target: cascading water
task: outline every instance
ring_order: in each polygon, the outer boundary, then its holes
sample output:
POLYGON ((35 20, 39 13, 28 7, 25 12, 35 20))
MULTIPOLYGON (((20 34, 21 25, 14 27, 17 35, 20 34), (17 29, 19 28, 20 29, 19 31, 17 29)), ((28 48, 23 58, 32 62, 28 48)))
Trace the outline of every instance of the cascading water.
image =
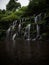
MULTIPOLYGON (((41 20, 41 13, 35 17, 34 16, 34 20, 36 25, 37 34, 36 38, 38 38, 40 35, 40 28, 37 22, 41 20)), ((11 25, 7 31, 7 37, 9 37, 9 35, 12 39, 14 33, 13 32, 16 25, 18 22, 16 21, 18 20, 14 21, 12 25, 11 25)), ((25 28, 24 37, 25 37, 29 39, 30 37, 30 28, 31 24, 28 24, 25 28)), ((25 22, 26 18, 22 18, 22 22, 21 19, 18 25, 17 24, 18 30, 17 31, 18 35, 21 34, 22 25, 24 24, 22 24, 24 19, 25 22)), ((34 29, 34 26, 33 27, 34 29)))
POLYGON ((38 20, 37 16, 38 17, 37 15, 34 19, 34 20, 37 25, 37 18, 38 20))
POLYGON ((17 21, 17 20, 13 22, 13 25, 16 25, 17 21))
POLYGON ((36 26, 37 34, 36 38, 38 38, 40 34, 39 30, 39 26, 37 22, 38 22, 38 16, 35 17, 35 22, 36 26))
POLYGON ((38 23, 37 26, 37 38, 40 36, 39 27, 38 23))
POLYGON ((30 30, 31 24, 28 24, 25 29, 24 37, 27 37, 27 40, 30 40, 30 30))
MULTIPOLYGON (((12 38, 13 42, 14 42, 15 42, 16 33, 15 33, 12 38)), ((13 43, 13 47, 14 46, 16 45, 13 43)))
MULTIPOLYGON (((36 25, 37 34, 36 38, 33 39, 36 40, 40 35, 40 26, 38 25, 38 21, 42 20, 41 19, 41 13, 35 17, 34 16, 34 20, 36 25)), ((15 34, 13 32, 15 27, 17 23, 17 19, 16 21, 14 21, 7 31, 7 38, 12 38, 13 37, 13 33, 15 37, 15 34)), ((28 24, 25 28, 24 37, 27 37, 25 38, 30 39, 30 28, 31 24, 28 24)), ((21 35, 21 31, 23 23, 22 25, 23 22, 24 24, 23 20, 26 20, 26 18, 22 18, 22 21, 20 20, 19 24, 17 25, 18 29, 17 34, 18 32, 19 37, 21 35)), ((33 27, 34 29, 34 26, 33 27)), ((22 31, 23 31, 23 30, 22 29, 22 31)))
POLYGON ((12 44, 13 42, 11 50, 11 54, 14 55, 14 51, 16 47, 15 48, 15 43, 16 39, 15 41, 16 35, 16 33, 15 33, 12 38, 12 44))
POLYGON ((7 31, 6 33, 8 38, 9 35, 12 27, 12 26, 10 26, 7 31))
POLYGON ((10 55, 11 47, 11 43, 12 31, 12 24, 7 31, 6 34, 7 35, 6 38, 7 44, 6 45, 6 49, 8 53, 8 55, 10 55))
POLYGON ((17 20, 13 22, 13 23, 9 28, 6 33, 7 35, 7 39, 9 36, 12 37, 13 32, 17 22, 17 20))
POLYGON ((17 21, 17 20, 13 22, 12 29, 14 29, 16 25, 17 21))
POLYGON ((34 18, 34 19, 36 26, 37 33, 36 40, 39 36, 41 39, 40 32, 40 27, 37 22, 40 21, 41 21, 41 13, 34 18))
POLYGON ((11 27, 9 27, 9 30, 8 28, 7 33, 9 33, 11 29, 11 27))
MULTIPOLYGON (((15 40, 14 39, 16 35, 15 34, 13 35, 14 30, 13 30, 15 27, 17 22, 17 20, 13 22, 13 24, 9 27, 9 29, 7 30, 6 34, 7 36, 6 36, 6 39, 8 41, 6 45, 6 48, 9 53, 12 50, 12 46, 11 44, 13 39, 13 44, 15 44, 15 40)), ((14 46, 14 45, 13 46, 14 46)))
POLYGON ((18 28, 18 32, 20 32, 21 28, 21 24, 19 24, 18 28))
POLYGON ((24 18, 22 18, 22 22, 24 22, 24 18))
POLYGON ((18 32, 20 35, 21 31, 21 19, 20 22, 18 26, 18 32))

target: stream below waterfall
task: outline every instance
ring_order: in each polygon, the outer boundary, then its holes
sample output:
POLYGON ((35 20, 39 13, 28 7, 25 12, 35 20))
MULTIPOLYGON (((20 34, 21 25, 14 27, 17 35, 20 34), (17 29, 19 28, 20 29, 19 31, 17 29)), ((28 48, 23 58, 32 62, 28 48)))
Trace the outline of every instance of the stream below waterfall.
POLYGON ((1 59, 0 57, 1 61, 1 63, 7 64, 11 65, 9 64, 20 64, 18 65, 22 64, 21 65, 25 64, 23 65, 32 64, 40 64, 38 65, 42 64, 40 65, 47 63, 49 58, 48 59, 49 55, 49 41, 47 40, 45 40, 41 41, 43 40, 31 41, 19 39, 17 39, 13 45, 13 42, 12 41, 2 42, 4 41, 0 42, 0 49, 1 47, 0 52, 1 54, 0 55, 1 59), (6 46, 8 43, 8 47, 6 46))

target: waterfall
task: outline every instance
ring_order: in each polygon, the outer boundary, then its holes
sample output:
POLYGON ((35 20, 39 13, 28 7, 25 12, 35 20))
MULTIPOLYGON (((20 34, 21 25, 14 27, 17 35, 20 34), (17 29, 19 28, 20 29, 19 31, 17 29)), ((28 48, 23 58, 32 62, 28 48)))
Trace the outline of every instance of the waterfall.
POLYGON ((6 33, 6 39, 7 41, 6 48, 9 53, 12 49, 11 47, 13 46, 11 44, 12 42, 13 39, 13 45, 15 45, 15 40, 14 39, 16 35, 15 34, 13 35, 14 30, 13 29, 15 28, 17 21, 18 20, 14 21, 10 27, 8 29, 6 33))
POLYGON ((39 26, 37 22, 38 22, 38 14, 35 18, 34 16, 34 21, 36 25, 37 34, 35 38, 32 39, 32 41, 34 41, 38 38, 39 34, 39 26))
MULTIPOLYGON (((41 18, 42 14, 41 13, 37 16, 39 16, 39 23, 42 19, 42 16, 41 18)), ((40 34, 40 26, 38 26, 39 30, 39 39, 43 39, 42 38, 40 34)))
POLYGON ((11 27, 9 27, 9 30, 8 28, 7 33, 9 33, 11 29, 11 27))
POLYGON ((35 19, 36 26, 37 34, 36 38, 38 38, 40 34, 39 30, 39 26, 37 22, 38 22, 38 16, 36 16, 35 19))
POLYGON ((10 51, 12 56, 14 56, 15 52, 15 47, 16 49, 15 44, 16 39, 15 41, 16 35, 16 33, 15 33, 12 38, 12 40, 11 51, 10 51))
POLYGON ((14 29, 16 25, 17 21, 17 20, 13 22, 12 29, 14 29))
POLYGON ((37 25, 37 22, 38 18, 36 17, 38 17, 37 15, 34 19, 34 20, 37 25))
POLYGON ((13 25, 16 25, 17 21, 17 20, 13 22, 13 25))
POLYGON ((21 21, 24 22, 25 22, 25 17, 23 17, 21 21))
POLYGON ((10 38, 8 37, 12 35, 12 26, 10 26, 7 31, 6 34, 7 35, 6 38, 10 38))
POLYGON ((27 40, 30 40, 30 30, 31 24, 28 24, 25 29, 24 37, 27 37, 27 40))
POLYGON ((11 28, 10 26, 6 33, 7 35, 8 38, 11 28))
POLYGON ((21 28, 21 24, 19 24, 18 26, 18 30, 20 33, 21 28))
POLYGON ((16 33, 15 33, 12 38, 13 42, 13 47, 15 47, 15 41, 16 33))
POLYGON ((39 25, 38 24, 36 25, 37 29, 37 39, 40 35, 40 31, 39 33, 40 28, 39 30, 39 25))
POLYGON ((21 28, 21 19, 20 22, 18 26, 18 31, 20 34, 21 28))
POLYGON ((10 30, 12 30, 12 26, 10 26, 7 31, 6 34, 6 49, 9 56, 11 54, 9 53, 11 50, 11 46, 10 48, 11 42, 12 31, 10 30))
POLYGON ((7 31, 8 35, 10 33, 12 26, 10 26, 7 31))
POLYGON ((41 21, 41 13, 35 17, 34 20, 36 24, 36 27, 37 33, 36 40, 40 35, 40 26, 38 25, 38 21, 41 21), (38 18, 39 16, 39 20, 38 18))
POLYGON ((17 33, 15 33, 12 38, 12 40, 15 40, 16 34, 17 33))
MULTIPOLYGON (((25 22, 22 21, 27 21, 30 20, 31 17, 30 18, 22 18, 21 20, 19 20, 19 23, 18 20, 14 21, 12 24, 9 28, 6 33, 7 33, 7 38, 9 38, 9 39, 12 38, 13 41, 15 37, 17 35, 18 37, 22 35, 21 33, 23 33, 25 38, 29 40, 30 39, 30 28, 31 28, 31 24, 27 24, 27 26, 26 25, 25 26, 23 26, 25 22), (17 26, 17 31, 14 30, 14 28, 17 26), (25 32, 23 32, 23 28, 25 27, 25 32), (18 32, 15 35, 14 32, 18 32), (26 27, 25 26, 26 26, 26 27)), ((40 36, 40 27, 38 23, 39 21, 41 21, 41 13, 34 17, 34 21, 36 25, 37 35, 36 35, 36 38, 34 38, 33 40, 36 40, 40 36)), ((34 26, 33 26, 33 30, 34 30, 34 26)))
POLYGON ((14 31, 15 25, 16 27, 17 20, 15 21, 13 23, 8 29, 6 33, 7 35, 7 39, 10 35, 11 38, 14 31))
POLYGON ((36 16, 34 18, 35 23, 37 24, 38 21, 41 21, 41 13, 36 16))
POLYGON ((28 24, 28 39, 30 39, 30 28, 31 24, 28 24))

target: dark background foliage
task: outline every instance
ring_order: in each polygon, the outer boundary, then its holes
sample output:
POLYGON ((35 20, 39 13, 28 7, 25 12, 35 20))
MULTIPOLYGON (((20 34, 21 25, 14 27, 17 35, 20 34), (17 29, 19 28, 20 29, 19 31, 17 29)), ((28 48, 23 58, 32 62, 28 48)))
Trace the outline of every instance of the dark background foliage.
MULTIPOLYGON (((29 4, 28 5, 28 6, 21 7, 21 4, 16 1, 18 0, 10 0, 6 6, 6 10, 1 10, 0 8, 0 39, 1 39, 3 35, 4 38, 5 34, 6 29, 7 30, 11 23, 17 19, 21 19, 23 17, 27 17, 25 18, 35 15, 33 14, 38 15, 40 13, 46 13, 46 17, 42 19, 45 21, 47 21, 43 23, 43 24, 45 28, 45 32, 43 33, 47 33, 47 36, 49 36, 48 32, 49 34, 48 30, 49 32, 49 0, 30 0, 29 4)), ((41 22, 43 22, 42 20, 41 22)), ((41 32, 42 32, 42 31, 41 30, 41 32)))

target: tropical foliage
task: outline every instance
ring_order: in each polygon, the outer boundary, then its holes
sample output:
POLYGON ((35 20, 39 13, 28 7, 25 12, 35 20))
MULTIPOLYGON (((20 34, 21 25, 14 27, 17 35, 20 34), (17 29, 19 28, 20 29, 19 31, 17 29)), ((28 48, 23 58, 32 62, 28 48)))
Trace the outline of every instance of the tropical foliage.
MULTIPOLYGON (((49 31, 48 33, 49 29, 49 0, 30 0, 29 4, 27 5, 29 6, 21 7, 20 3, 17 2, 17 0, 16 1, 14 0, 10 0, 8 4, 6 6, 6 10, 0 10, 0 38, 4 37, 5 36, 5 32, 8 28, 11 22, 12 22, 17 19, 20 19, 22 17, 29 17, 34 15, 35 14, 36 15, 40 13, 45 13, 46 15, 43 19, 43 21, 39 23, 42 23, 44 26, 46 30, 45 29, 45 33, 43 33, 44 36, 46 32, 48 38, 49 36, 49 31), (44 24, 43 22, 44 20, 44 24), (45 21, 46 21, 46 22, 45 23, 45 21)), ((41 27, 42 29, 42 26, 41 27)), ((42 31, 41 30, 41 32, 42 32, 42 31)))

